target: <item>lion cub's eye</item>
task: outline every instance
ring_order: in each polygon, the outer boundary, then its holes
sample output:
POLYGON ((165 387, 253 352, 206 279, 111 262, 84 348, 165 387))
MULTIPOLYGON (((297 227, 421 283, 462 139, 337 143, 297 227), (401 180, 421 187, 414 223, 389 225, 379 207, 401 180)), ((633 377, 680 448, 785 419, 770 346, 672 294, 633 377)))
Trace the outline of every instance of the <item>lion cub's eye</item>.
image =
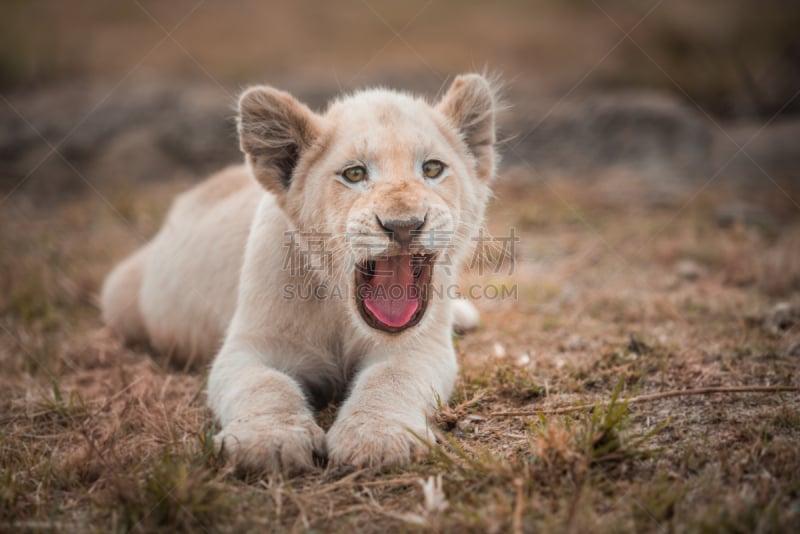
POLYGON ((366 178, 367 172, 364 166, 354 166, 346 169, 342 172, 342 177, 349 182, 353 183, 357 183, 362 181, 366 178))
POLYGON ((433 179, 438 178, 443 172, 446 166, 441 162, 437 160, 429 160, 423 163, 422 168, 423 173, 426 178, 433 179))

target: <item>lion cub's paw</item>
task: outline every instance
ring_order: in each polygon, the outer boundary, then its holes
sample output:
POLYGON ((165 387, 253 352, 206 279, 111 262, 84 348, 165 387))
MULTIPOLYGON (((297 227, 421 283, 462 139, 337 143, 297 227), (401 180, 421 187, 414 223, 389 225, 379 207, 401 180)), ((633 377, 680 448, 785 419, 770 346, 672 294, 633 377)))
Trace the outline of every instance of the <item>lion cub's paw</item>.
POLYGON ((378 467, 403 465, 421 457, 429 450, 424 441, 432 441, 432 437, 426 427, 414 428, 400 421, 395 421, 373 414, 363 414, 336 421, 328 433, 329 462, 333 465, 350 465, 358 467, 378 467))
POLYGON ((315 466, 314 457, 323 458, 326 454, 326 444, 325 433, 309 415, 295 415, 293 416, 261 416, 233 421, 224 427, 214 438, 215 449, 223 451, 234 463, 238 469, 248 472, 286 473, 292 474, 309 470, 315 466))

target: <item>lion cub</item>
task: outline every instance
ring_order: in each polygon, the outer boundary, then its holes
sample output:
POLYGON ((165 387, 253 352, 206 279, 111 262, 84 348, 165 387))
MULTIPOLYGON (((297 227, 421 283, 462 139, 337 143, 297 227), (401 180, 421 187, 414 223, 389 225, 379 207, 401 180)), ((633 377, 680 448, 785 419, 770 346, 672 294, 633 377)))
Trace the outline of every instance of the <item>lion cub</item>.
POLYGON ((457 76, 446 94, 435 104, 398 92, 380 89, 362 91, 333 102, 324 114, 315 113, 286 93, 264 85, 246 90, 239 100, 238 131, 247 166, 229 168, 177 198, 159 234, 110 273, 101 295, 103 320, 127 339, 142 339, 184 358, 214 358, 208 381, 208 401, 221 429, 215 440, 239 467, 249 470, 296 472, 314 466, 314 456, 326 456, 333 465, 380 466, 406 463, 425 448, 418 437, 431 439, 427 419, 439 401, 447 401, 456 379, 457 363, 451 336, 452 327, 469 328, 478 315, 467 301, 453 299, 451 289, 482 219, 495 169, 495 95, 491 84, 480 74, 457 76), (326 435, 315 421, 312 406, 322 406, 333 400, 344 400, 336 420, 326 435))

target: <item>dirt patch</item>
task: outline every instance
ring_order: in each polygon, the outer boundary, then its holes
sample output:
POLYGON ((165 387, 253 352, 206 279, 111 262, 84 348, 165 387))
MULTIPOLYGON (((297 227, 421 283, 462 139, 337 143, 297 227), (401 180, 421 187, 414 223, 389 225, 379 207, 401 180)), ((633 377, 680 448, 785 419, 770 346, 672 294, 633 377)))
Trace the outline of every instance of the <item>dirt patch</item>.
MULTIPOLYGON (((205 370, 177 371, 158 354, 123 346, 100 326, 94 295, 109 266, 156 229, 169 197, 184 185, 177 183, 143 185, 122 212, 91 195, 46 211, 18 201, 2 214, 0 357, 3 365, 0 458, 0 512, 5 528, 140 531, 167 530, 322 529, 376 531, 422 528, 435 531, 724 529, 793 530, 799 525, 800 397, 797 393, 701 395, 627 405, 627 397, 693 387, 759 385, 799 386, 800 303, 797 262, 774 259, 798 254, 786 246, 800 233, 800 219, 778 213, 772 227, 718 219, 720 200, 701 197, 683 209, 610 206, 569 182, 521 186, 511 175, 499 188, 489 216, 489 231, 499 239, 514 229, 519 239, 514 268, 486 260, 466 275, 462 285, 516 291, 503 299, 474 294, 484 317, 480 330, 456 339, 462 370, 454 398, 436 415, 440 442, 420 464, 378 473, 321 471, 293 479, 239 479, 209 447, 213 426, 204 398, 205 370), (600 401, 598 409, 538 416, 498 416, 497 412, 555 408, 600 401)), ((334 407, 319 415, 331 419, 334 407)))

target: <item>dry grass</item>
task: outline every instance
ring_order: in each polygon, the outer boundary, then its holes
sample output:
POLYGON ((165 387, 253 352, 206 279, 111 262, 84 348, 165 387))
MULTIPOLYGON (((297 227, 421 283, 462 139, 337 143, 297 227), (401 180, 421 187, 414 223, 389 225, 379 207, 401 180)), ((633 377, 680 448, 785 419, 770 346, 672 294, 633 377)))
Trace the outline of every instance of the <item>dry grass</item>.
POLYGON ((19 196, 6 203, 0 216, 0 361, 3 365, 0 430, 0 526, 3 530, 130 531, 358 530, 505 531, 794 531, 800 524, 800 395, 793 393, 693 396, 628 405, 628 397, 691 387, 754 385, 800 385, 800 248, 796 247, 800 218, 783 203, 771 207, 782 223, 775 229, 717 225, 713 211, 723 197, 699 199, 684 209, 602 205, 591 192, 560 185, 500 186, 490 217, 491 232, 502 237, 513 226, 520 238, 515 271, 469 273, 464 284, 517 285, 517 299, 478 301, 486 321, 478 331, 456 340, 463 368, 454 398, 438 413, 439 442, 424 461, 409 467, 381 472, 322 471, 291 479, 238 479, 208 445, 214 429, 204 398, 204 370, 180 371, 146 349, 124 347, 99 324, 94 295, 108 267, 155 229, 169 197, 181 184, 144 187, 138 197, 113 198, 114 210, 92 196, 58 208, 34 208, 19 196), (498 417, 493 412, 551 408, 601 401, 602 406, 590 411, 526 417, 498 417))

